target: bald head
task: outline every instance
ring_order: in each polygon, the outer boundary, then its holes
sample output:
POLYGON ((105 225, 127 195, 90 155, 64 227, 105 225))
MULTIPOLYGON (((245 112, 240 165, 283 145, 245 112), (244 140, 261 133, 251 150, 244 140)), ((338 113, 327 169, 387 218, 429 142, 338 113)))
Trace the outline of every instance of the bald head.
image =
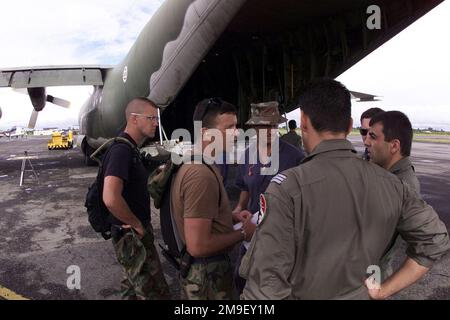
POLYGON ((128 121, 131 114, 134 113, 140 114, 144 113, 146 109, 149 105, 155 108, 157 108, 156 104, 147 98, 141 97, 137 98, 135 98, 129 102, 127 106, 125 112, 127 122, 128 121))

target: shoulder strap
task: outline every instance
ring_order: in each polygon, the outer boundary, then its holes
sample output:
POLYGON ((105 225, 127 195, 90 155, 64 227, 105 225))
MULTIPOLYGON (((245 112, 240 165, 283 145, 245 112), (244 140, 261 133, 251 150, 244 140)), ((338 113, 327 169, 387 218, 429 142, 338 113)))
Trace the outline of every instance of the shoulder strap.
POLYGON ((221 189, 220 185, 221 183, 219 179, 218 179, 214 170, 211 166, 203 162, 203 164, 204 164, 209 168, 216 179, 218 183, 219 189, 219 200, 218 204, 220 208, 221 200, 221 189))
MULTIPOLYGON (((168 202, 169 200, 170 215, 172 223, 172 227, 178 250, 181 254, 185 249, 186 251, 186 246, 182 239, 181 238, 174 216, 173 206, 172 205, 171 197, 170 195, 168 202)), ((221 194, 220 181, 217 177, 215 173, 213 168, 209 165, 202 161, 204 165, 205 165, 210 169, 212 173, 215 177, 218 183, 219 189, 219 200, 218 205, 220 208, 221 200, 221 194)), ((174 177, 176 175, 176 171, 175 171, 171 179, 170 185, 169 187, 171 191, 175 180, 174 177)), ((178 168, 178 170, 181 166, 181 164, 178 168)))
POLYGON ((126 144, 135 151, 137 152, 137 147, 131 142, 127 139, 123 137, 116 137, 107 140, 90 156, 91 159, 95 161, 101 166, 102 162, 97 156, 101 151, 105 149, 110 147, 114 142, 124 143, 126 144))
MULTIPOLYGON (((182 239, 178 230, 177 223, 174 216, 171 196, 169 196, 169 200, 168 198, 169 204, 170 216, 172 224, 172 227, 177 246, 179 254, 180 253, 182 253, 186 246, 182 239)), ((174 183, 174 176, 172 176, 172 179, 169 187, 171 191, 174 183)), ((175 172, 174 175, 176 174, 175 172)))
MULTIPOLYGON (((216 179, 218 183, 219 189, 219 202, 218 204, 220 208, 221 200, 221 190, 220 185, 221 183, 219 179, 218 179, 214 170, 210 165, 205 162, 204 161, 203 157, 201 158, 202 164, 203 164, 209 168, 216 179)), ((191 161, 195 161, 195 157, 193 154, 191 157, 191 161)))
POLYGON ((113 142, 121 142, 129 145, 132 149, 136 149, 136 146, 130 141, 126 138, 122 137, 116 137, 112 139, 115 141, 113 142))
POLYGON ((124 143, 128 145, 131 149, 133 162, 132 165, 134 165, 138 162, 140 158, 140 154, 138 148, 131 142, 127 139, 122 137, 116 137, 114 141, 114 142, 119 143, 124 143))

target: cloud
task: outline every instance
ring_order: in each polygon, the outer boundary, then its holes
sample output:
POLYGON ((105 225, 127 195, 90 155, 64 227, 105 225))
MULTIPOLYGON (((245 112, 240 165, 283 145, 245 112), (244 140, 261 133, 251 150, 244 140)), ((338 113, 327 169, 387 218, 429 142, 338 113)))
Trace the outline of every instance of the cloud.
MULTIPOLYGON (((0 54, 0 68, 27 66, 52 65, 100 64, 116 65, 124 58, 142 29, 164 0, 136 0, 132 1, 114 0, 67 0, 63 1, 53 0, 15 0, 2 3, 2 9, 5 13, 0 20, 0 41, 3 45, 0 54)), ((49 104, 40 113, 36 127, 78 124, 78 111, 93 89, 81 87, 63 88, 47 88, 48 93, 71 101, 73 108, 69 111, 49 104)), ((3 112, 0 127, 4 129, 14 125, 27 125, 32 108, 28 97, 13 92, 9 89, 0 89, 0 106, 3 112)))
POLYGON ((0 26, 1 30, 11 30, 11 32, 2 32, 1 39, 2 43, 9 43, 2 50, 0 63, 1 67, 42 64, 105 63, 105 60, 115 64, 119 62, 128 51, 139 33, 163 1, 151 1, 137 0, 132 2, 120 0, 80 0, 74 1, 42 0, 38 1, 28 0, 16 0, 2 4, 3 10, 10 14, 2 16, 0 26))
MULTIPOLYGON (((164 0, 136 0, 132 1, 118 0, 16 0, 2 2, 2 9, 5 13, 0 20, 0 42, 2 46, 0 53, 0 67, 79 64, 117 64, 125 57, 139 33, 164 0)), ((413 124, 429 119, 430 124, 436 122, 447 124, 450 131, 450 117, 447 111, 450 107, 450 63, 448 59, 450 55, 450 42, 443 40, 442 35, 448 28, 447 22, 450 17, 450 0, 443 3, 343 74, 338 79, 352 90, 382 95, 384 100, 376 104, 383 108, 396 108, 402 110, 414 110, 410 116, 413 124)), ((37 126, 43 126, 49 123, 77 123, 77 113, 83 102, 89 95, 89 90, 81 88, 50 88, 50 94, 56 89, 61 98, 73 97, 74 109, 70 111, 48 105, 40 115, 37 126)), ((3 112, 3 117, 0 121, 0 128, 20 123, 26 125, 31 111, 31 104, 26 96, 17 95, 8 89, 0 89, 0 106, 3 112)), ((367 104, 361 104, 354 107, 354 118, 358 119, 359 108, 372 107, 367 104)))

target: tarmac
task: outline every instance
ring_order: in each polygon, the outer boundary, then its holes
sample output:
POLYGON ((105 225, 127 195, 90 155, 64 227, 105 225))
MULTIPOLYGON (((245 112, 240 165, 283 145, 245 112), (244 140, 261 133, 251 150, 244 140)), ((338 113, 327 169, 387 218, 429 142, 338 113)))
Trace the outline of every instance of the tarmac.
MULTIPOLYGON (((118 291, 121 278, 121 270, 116 260, 111 243, 104 240, 92 230, 88 223, 84 203, 87 188, 96 177, 97 167, 86 167, 83 162, 83 156, 79 148, 67 150, 47 150, 47 137, 29 137, 25 139, 0 139, 0 299, 16 299, 21 298, 37 300, 84 299, 119 299, 118 291), (22 159, 26 150, 40 181, 34 179, 31 171, 25 171, 23 187, 19 187, 22 159), (74 288, 72 284, 73 266, 80 271, 80 288, 74 288)), ((449 145, 417 142, 413 144, 412 161, 421 184, 423 198, 438 212, 442 220, 450 227, 450 149, 449 145)), ((397 295, 392 299, 450 299, 450 257, 446 254, 422 280, 397 295)), ((174 300, 183 298, 175 270, 162 256, 162 263, 174 300)), ((156 243, 161 240, 158 211, 152 207, 152 222, 155 232, 156 243)), ((351 135, 350 139, 358 150, 362 151, 362 143, 359 137, 351 135)), ((237 190, 229 188, 231 198, 235 200, 238 194, 237 190)), ((396 265, 400 264, 404 256, 400 252, 396 258, 396 265)), ((30 169, 28 161, 26 169, 30 169)))

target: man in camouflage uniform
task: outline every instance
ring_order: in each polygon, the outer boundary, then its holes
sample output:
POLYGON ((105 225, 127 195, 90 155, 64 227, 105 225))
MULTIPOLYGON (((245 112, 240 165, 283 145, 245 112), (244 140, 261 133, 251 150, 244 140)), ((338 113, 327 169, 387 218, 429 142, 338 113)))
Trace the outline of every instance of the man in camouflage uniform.
POLYGON ((151 299, 170 299, 168 287, 162 271, 159 257, 154 244, 153 232, 150 225, 143 238, 139 238, 138 234, 131 228, 121 236, 117 237, 113 231, 113 243, 116 255, 123 270, 123 278, 121 284, 121 294, 124 299, 138 299, 142 300, 151 299))
MULTIPOLYGON (((399 111, 389 111, 376 114, 370 121, 370 128, 364 141, 371 161, 394 174, 407 184, 420 196, 420 185, 411 162, 410 157, 413 134, 412 126, 407 116, 399 111)), ((383 280, 393 274, 392 260, 402 241, 397 233, 392 241, 392 246, 388 252, 384 255, 380 263, 383 280)))
POLYGON ((110 218, 112 226, 111 232, 115 251, 119 262, 122 267, 124 276, 121 291, 123 299, 169 299, 170 295, 168 287, 162 271, 161 265, 154 243, 153 232, 150 221, 150 198, 147 189, 147 181, 149 173, 141 161, 136 147, 148 137, 154 137, 158 123, 157 108, 155 104, 146 98, 136 98, 129 103, 126 109, 127 126, 120 136, 130 141, 131 145, 120 142, 114 142, 104 156, 103 167, 104 184, 103 189, 103 202, 111 214, 110 218))
MULTIPOLYGON (((196 146, 202 151, 202 155, 196 155, 195 162, 183 164, 176 173, 171 189, 171 199, 172 213, 180 239, 185 245, 186 253, 183 259, 186 263, 181 272, 181 283, 187 298, 193 300, 232 299, 237 298, 233 284, 233 269, 228 254, 234 245, 244 240, 249 241, 255 228, 249 219, 243 218, 243 227, 239 230, 233 230, 232 213, 227 194, 222 182, 222 178, 214 159, 228 149, 225 141, 235 141, 237 119, 235 106, 218 98, 202 100, 197 106, 194 113, 194 121, 201 121, 201 132, 197 132, 199 138, 196 142, 196 146), (216 143, 212 152, 211 146, 213 142, 216 143)), ((244 212, 243 216, 248 217, 244 212)))
POLYGON ((230 269, 231 263, 228 257, 223 260, 212 261, 208 259, 195 258, 195 262, 191 266, 188 274, 186 278, 181 278, 181 283, 187 299, 192 300, 221 300, 238 299, 234 291, 232 267, 230 269))

